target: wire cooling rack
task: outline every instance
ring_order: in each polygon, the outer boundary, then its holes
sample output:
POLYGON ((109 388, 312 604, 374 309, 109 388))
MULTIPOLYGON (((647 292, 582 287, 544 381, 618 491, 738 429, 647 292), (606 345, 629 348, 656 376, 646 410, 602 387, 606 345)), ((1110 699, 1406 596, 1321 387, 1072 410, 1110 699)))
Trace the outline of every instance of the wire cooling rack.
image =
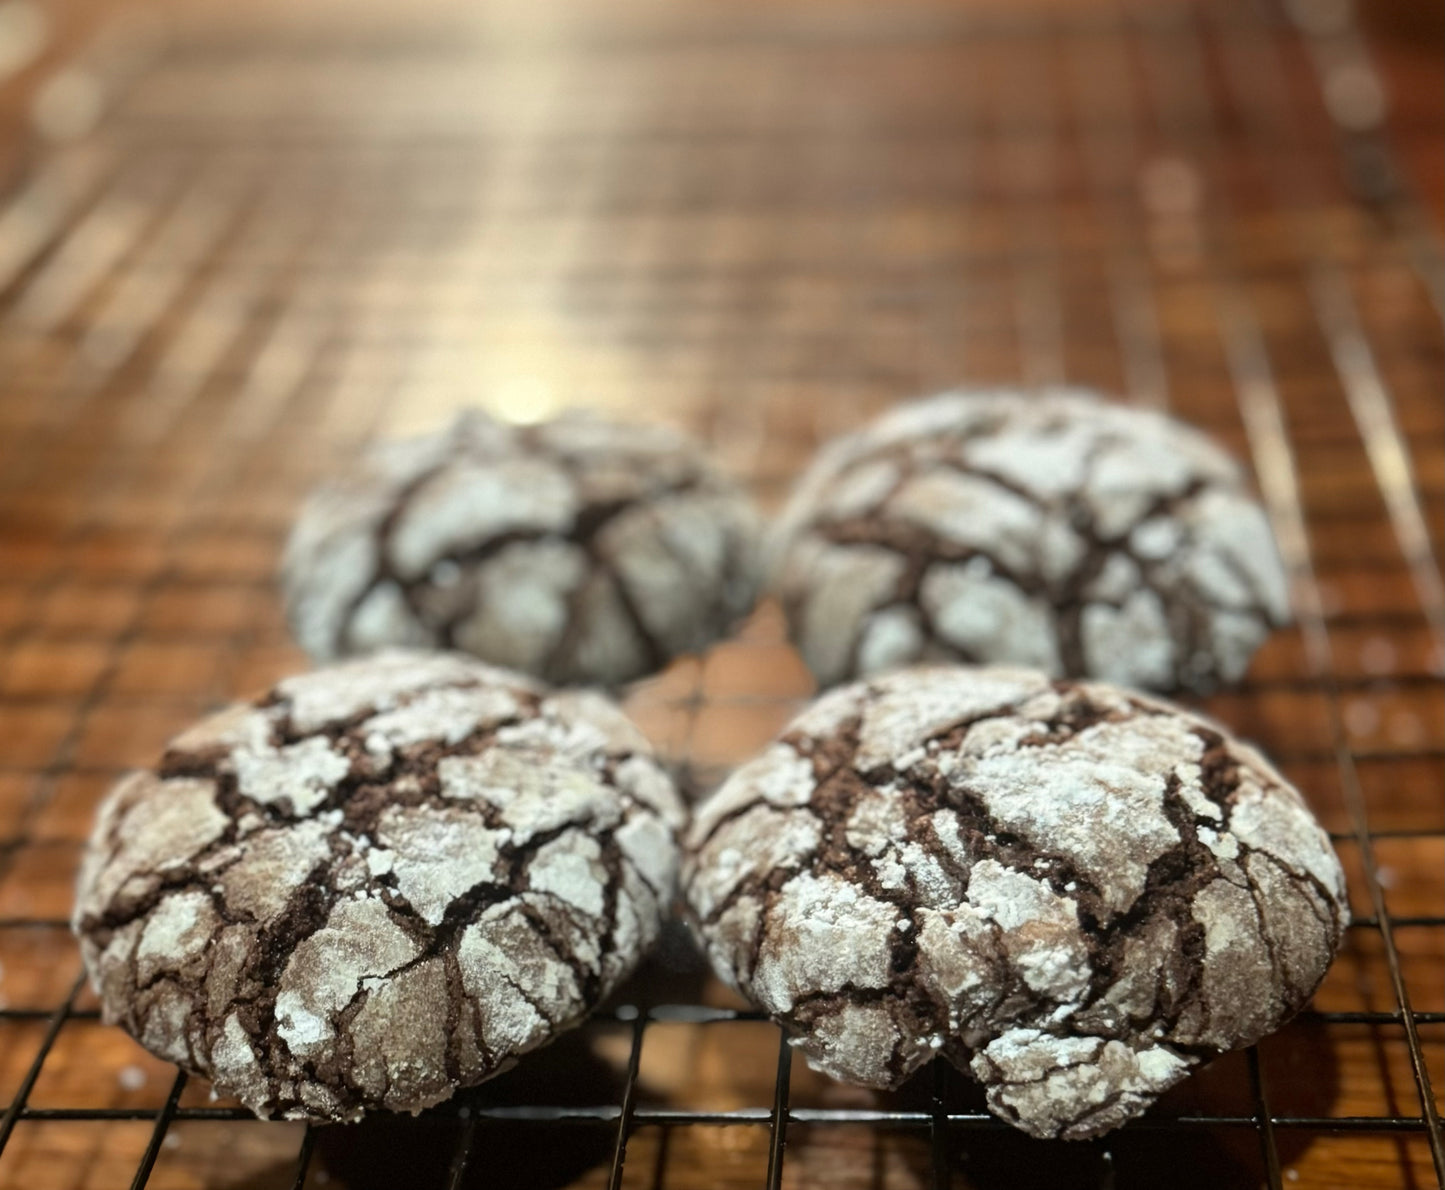
MULTIPOLYGON (((36 134, 0 201, 0 1095, 0 1185, 8 1187, 599 1186, 1422 1187, 1443 1183, 1439 1095, 1445 1051, 1444 596, 1439 567, 1445 470, 1440 245, 1389 148, 1380 85, 1346 5, 1300 0, 1285 10, 1240 3, 1028 6, 986 16, 961 5, 588 6, 531 10, 288 8, 123 27, 49 71, 28 94, 36 134), (792 1064, 776 1029, 727 997, 675 940, 615 1003, 569 1038, 425 1116, 330 1130, 256 1121, 101 1025, 64 924, 79 850, 103 789, 196 715, 302 665, 277 614, 273 564, 295 502, 314 479, 376 434, 426 428, 469 400, 522 420, 579 402, 688 425, 771 506, 819 441, 899 399, 962 382, 1092 383, 1199 423, 1252 461, 1291 572, 1299 625, 1263 650, 1246 686, 1202 704, 1276 757, 1335 833, 1357 914, 1346 948, 1309 1011, 1256 1049, 1220 1059, 1119 1134, 1082 1146, 1030 1142, 989 1117, 964 1079, 940 1064, 891 1097, 848 1090, 792 1064)), ((628 709, 699 789, 760 746, 811 692, 770 606, 736 639, 633 690, 628 709)))

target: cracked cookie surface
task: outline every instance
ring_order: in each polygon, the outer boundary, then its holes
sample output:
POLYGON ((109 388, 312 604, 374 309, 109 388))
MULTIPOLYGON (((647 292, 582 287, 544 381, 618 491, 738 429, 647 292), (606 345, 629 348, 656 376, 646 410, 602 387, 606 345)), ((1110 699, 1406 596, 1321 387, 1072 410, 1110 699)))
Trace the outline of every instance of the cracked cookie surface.
POLYGON ((173 741, 156 768, 121 780, 103 804, 81 869, 73 925, 107 1021, 120 1024, 153 1053, 203 1076, 262 1116, 347 1121, 373 1109, 418 1111, 491 1076, 577 1022, 621 982, 654 939, 673 895, 684 810, 646 741, 616 707, 594 692, 559 692, 460 655, 391 651, 283 680, 267 696, 212 716, 173 741))
POLYGON ((992 1111, 1036 1137, 1082 1138, 1106 1132, 1136 1115, 1200 1061, 1264 1037, 1306 1004, 1340 944, 1348 918, 1343 873, 1327 838, 1297 793, 1259 754, 1212 722, 1165 703, 1103 684, 1057 680, 1032 670, 922 666, 840 688, 818 700, 696 810, 683 859, 683 889, 692 921, 717 973, 782 1024, 812 1065, 844 1081, 891 1089, 939 1052, 984 1084, 992 1111))
POLYGON ((953 393, 898 407, 874 423, 825 447, 799 483, 773 537, 774 581, 804 659, 823 686, 920 661, 1030 665, 1059 676, 1090 677, 1153 690, 1204 689, 1239 678, 1270 629, 1289 620, 1288 584, 1266 519, 1235 462, 1201 433, 1157 413, 1106 403, 1081 390, 1048 389, 1035 392, 982 391, 953 393))
POLYGON ((753 608, 760 580, 759 523, 746 497, 709 464, 696 444, 668 427, 617 423, 576 413, 534 426, 507 426, 476 410, 465 410, 448 429, 433 436, 385 443, 307 500, 288 542, 281 570, 288 617, 300 644, 316 659, 330 659, 391 645, 456 649, 554 683, 615 685, 660 669, 673 656, 706 648, 753 608))

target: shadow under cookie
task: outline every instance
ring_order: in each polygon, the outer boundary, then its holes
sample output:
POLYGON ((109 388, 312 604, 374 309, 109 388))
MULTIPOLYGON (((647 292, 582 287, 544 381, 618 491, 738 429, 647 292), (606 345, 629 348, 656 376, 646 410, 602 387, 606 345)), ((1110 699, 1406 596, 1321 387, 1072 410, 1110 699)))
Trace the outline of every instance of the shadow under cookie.
POLYGON ((380 1113, 353 1125, 327 1126, 316 1131, 316 1165, 328 1174, 332 1184, 351 1190, 416 1190, 445 1186, 470 1119, 477 1119, 460 1187, 494 1190, 540 1190, 567 1185, 610 1158, 616 1139, 615 1121, 563 1120, 541 1122, 473 1117, 471 1111, 488 1108, 563 1108, 620 1104, 625 1073, 597 1055, 587 1029, 567 1035, 542 1050, 525 1056, 513 1070, 459 1094, 455 1099, 417 1117, 380 1113))

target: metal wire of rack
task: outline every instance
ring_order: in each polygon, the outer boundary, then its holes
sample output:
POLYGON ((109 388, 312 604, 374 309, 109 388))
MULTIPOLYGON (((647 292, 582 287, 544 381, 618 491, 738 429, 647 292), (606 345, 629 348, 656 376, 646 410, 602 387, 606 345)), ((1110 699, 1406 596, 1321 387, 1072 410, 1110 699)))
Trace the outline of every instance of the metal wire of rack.
MULTIPOLYGON (((298 665, 269 595, 271 561, 294 499, 322 469, 377 434, 423 423, 480 392, 512 416, 575 395, 691 424, 771 502, 816 441, 896 399, 961 380, 1090 382, 1178 412, 1248 453, 1292 574, 1299 628, 1266 649, 1246 687, 1205 707, 1258 739, 1314 798, 1345 855, 1358 908, 1348 949, 1314 1007, 1275 1040, 1217 1065, 1216 1095, 1174 1096, 1112 1138, 1072 1152, 1068 1185, 1153 1186, 1179 1146, 1199 1141, 1221 1155, 1200 1184, 1445 1186, 1439 1099, 1445 1006, 1437 981, 1445 930, 1439 883, 1445 592, 1439 572, 1441 259, 1429 222, 1390 157, 1364 43, 1340 4, 1237 2, 987 14, 950 7, 672 17, 632 7, 570 29, 477 27, 453 9, 399 27, 356 19, 197 20, 72 65, 98 116, 73 142, 41 150, 0 207, 0 720, 0 1097, 0 1185, 224 1185, 256 1150, 256 1185, 321 1186, 334 1130, 258 1123, 100 1029, 64 929, 74 862, 98 793, 199 711, 298 665), (1301 1096, 1301 1055, 1319 1045, 1336 1064, 1327 1095, 1301 1096), (184 1129, 245 1123, 251 1139, 169 1148, 184 1129)), ((610 1038, 607 1099, 474 1089, 406 1127, 402 1144, 441 1152, 438 1185, 467 1185, 517 1128, 601 1139, 578 1185, 995 1185, 978 1156, 1011 1135, 942 1063, 905 1098, 841 1099, 791 1063, 788 1045, 759 1016, 694 983, 679 1000, 639 985, 581 1031, 610 1038), (903 1136, 907 1161, 869 1165, 855 1184, 801 1135, 903 1136), (675 1031, 688 1038, 670 1082, 648 1063, 675 1031), (741 1138, 677 1155, 672 1138, 712 1130, 741 1138), (696 1076, 713 1044, 741 1082, 696 1076)), ((766 738, 809 693, 768 610, 737 641, 637 688, 628 707, 701 788, 766 738)))

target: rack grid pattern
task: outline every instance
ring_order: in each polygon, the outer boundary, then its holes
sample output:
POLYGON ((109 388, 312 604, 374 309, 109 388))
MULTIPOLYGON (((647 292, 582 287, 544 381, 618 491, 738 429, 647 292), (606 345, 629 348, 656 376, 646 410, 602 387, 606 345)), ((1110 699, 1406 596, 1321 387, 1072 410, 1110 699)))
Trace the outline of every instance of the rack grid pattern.
MULTIPOLYGON (((735 9, 580 8, 567 23, 430 8, 406 21, 355 9, 206 19, 124 32, 67 65, 45 112, 79 102, 0 199, 0 1095, 0 1186, 369 1185, 337 1162, 338 1130, 255 1122, 102 1027, 65 926, 74 867, 97 797, 192 717, 302 664, 277 613, 271 569, 295 501, 317 476, 379 434, 430 426, 468 400, 520 418, 575 402, 688 425, 772 507, 817 442, 900 399, 960 382, 1100 385, 1199 423, 1251 460, 1293 578, 1298 625, 1263 651, 1247 685, 1201 705, 1262 745, 1308 793, 1340 845, 1357 913, 1349 944, 1311 1010, 1258 1049, 1219 1062, 1144 1118, 1099 1143, 1062 1149, 1017 1139, 942 1062, 899 1097, 850 1096, 794 1065, 778 1032, 684 963, 641 981, 561 1048, 593 1082, 538 1054, 542 1085, 487 1084, 387 1133, 388 1144, 432 1158, 439 1186, 486 1184, 501 1148, 583 1143, 556 1185, 1024 1185, 1066 1160, 1071 1186, 1191 1185, 1180 1154, 1202 1160, 1199 1185, 1445 1186, 1439 1092, 1445 1044, 1442 776, 1445 772, 1445 587, 1440 579, 1445 278, 1438 242, 1383 138, 1377 78, 1347 9, 1299 0, 1286 11, 1242 0, 980 14, 963 6, 735 9)), ((773 607, 763 608, 737 639, 633 689, 627 706, 698 791, 761 744, 810 694, 773 607)))

